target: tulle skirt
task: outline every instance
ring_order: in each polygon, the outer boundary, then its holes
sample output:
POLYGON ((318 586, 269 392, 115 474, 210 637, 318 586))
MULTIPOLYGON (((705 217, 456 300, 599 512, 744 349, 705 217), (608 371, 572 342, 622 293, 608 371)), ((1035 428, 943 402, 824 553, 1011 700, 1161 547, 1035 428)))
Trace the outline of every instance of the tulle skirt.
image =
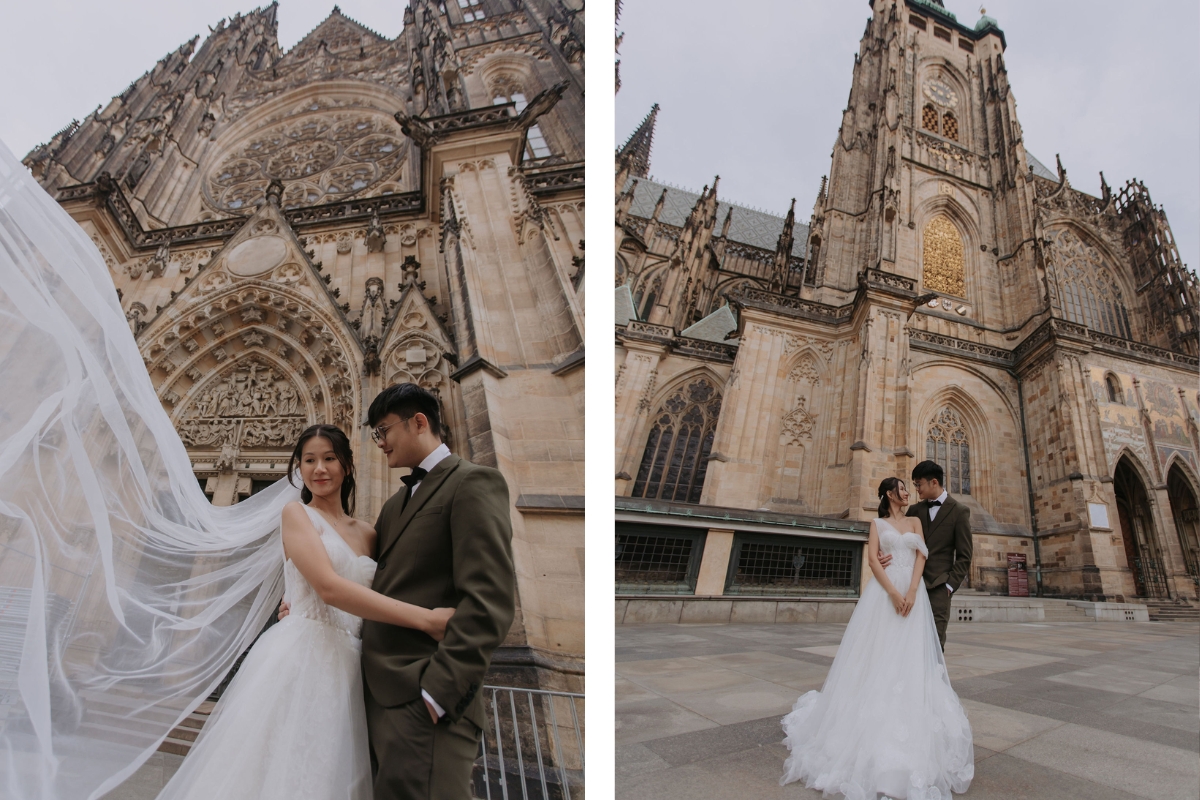
POLYGON ((373 794, 360 661, 361 641, 335 626, 291 615, 267 631, 253 647, 179 769, 157 800, 368 800, 373 794))
MULTIPOLYGON (((803 780, 807 787, 822 790, 827 797, 840 794, 849 800, 875 800, 879 794, 898 800, 949 800, 952 792, 965 793, 974 775, 972 735, 968 719, 949 681, 925 587, 918 589, 915 604, 907 617, 899 617, 881 584, 871 579, 857 604, 822 689, 802 695, 782 723, 790 752, 780 784, 803 780)), ((899 591, 906 592, 913 567, 892 567, 887 574, 899 591)))

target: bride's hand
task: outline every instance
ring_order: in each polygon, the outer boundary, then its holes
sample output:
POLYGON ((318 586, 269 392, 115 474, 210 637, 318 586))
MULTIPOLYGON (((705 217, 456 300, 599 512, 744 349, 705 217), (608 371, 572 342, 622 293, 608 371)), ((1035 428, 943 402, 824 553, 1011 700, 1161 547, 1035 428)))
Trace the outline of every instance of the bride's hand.
POLYGON ((910 591, 905 598, 905 602, 906 606, 903 612, 903 616, 907 617, 910 612, 915 605, 915 593, 910 591))
POLYGON ((455 612, 455 608, 437 608, 430 610, 429 615, 428 627, 425 632, 436 641, 440 642, 444 639, 447 624, 455 612))
POLYGON ((905 598, 897 592, 892 592, 890 597, 896 612, 901 615, 906 615, 907 611, 907 602, 905 598))

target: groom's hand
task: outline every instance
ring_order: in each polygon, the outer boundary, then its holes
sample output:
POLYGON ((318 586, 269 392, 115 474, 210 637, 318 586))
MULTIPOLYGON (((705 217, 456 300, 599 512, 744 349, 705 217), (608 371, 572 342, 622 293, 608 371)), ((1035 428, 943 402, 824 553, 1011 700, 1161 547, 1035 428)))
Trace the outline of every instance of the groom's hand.
POLYGON ((290 614, 290 604, 286 600, 282 600, 280 605, 278 613, 278 620, 281 621, 290 614))
POLYGON ((881 553, 878 560, 881 567, 886 568, 892 559, 892 554, 883 554, 881 553))
POLYGON ((439 717, 437 712, 428 700, 423 700, 426 706, 432 721, 435 726, 439 721, 439 717))

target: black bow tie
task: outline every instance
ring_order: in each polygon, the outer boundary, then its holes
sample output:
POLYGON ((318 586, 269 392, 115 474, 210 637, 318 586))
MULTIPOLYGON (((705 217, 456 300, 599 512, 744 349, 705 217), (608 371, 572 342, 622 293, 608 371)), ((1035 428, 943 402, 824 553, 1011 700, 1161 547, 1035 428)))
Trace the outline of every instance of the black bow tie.
POLYGON ((402 482, 411 490, 415 484, 419 483, 428 474, 428 470, 418 467, 412 470, 411 474, 401 477, 402 482))
POLYGON ((928 505, 932 507, 933 506, 938 506, 942 505, 942 501, 940 500, 930 500, 932 501, 928 501, 928 505))

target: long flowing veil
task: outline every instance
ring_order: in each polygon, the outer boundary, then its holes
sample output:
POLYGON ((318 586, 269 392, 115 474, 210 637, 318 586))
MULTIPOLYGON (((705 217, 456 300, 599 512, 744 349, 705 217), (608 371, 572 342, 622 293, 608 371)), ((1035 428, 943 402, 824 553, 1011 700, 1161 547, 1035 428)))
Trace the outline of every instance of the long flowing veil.
POLYGON ((278 531, 281 508, 299 493, 284 480, 233 507, 212 507, 201 491, 185 449, 153 389, 104 261, 85 233, 0 142, 0 796, 7 798, 98 798, 127 778, 216 686, 271 615, 282 590, 283 551, 278 531))

